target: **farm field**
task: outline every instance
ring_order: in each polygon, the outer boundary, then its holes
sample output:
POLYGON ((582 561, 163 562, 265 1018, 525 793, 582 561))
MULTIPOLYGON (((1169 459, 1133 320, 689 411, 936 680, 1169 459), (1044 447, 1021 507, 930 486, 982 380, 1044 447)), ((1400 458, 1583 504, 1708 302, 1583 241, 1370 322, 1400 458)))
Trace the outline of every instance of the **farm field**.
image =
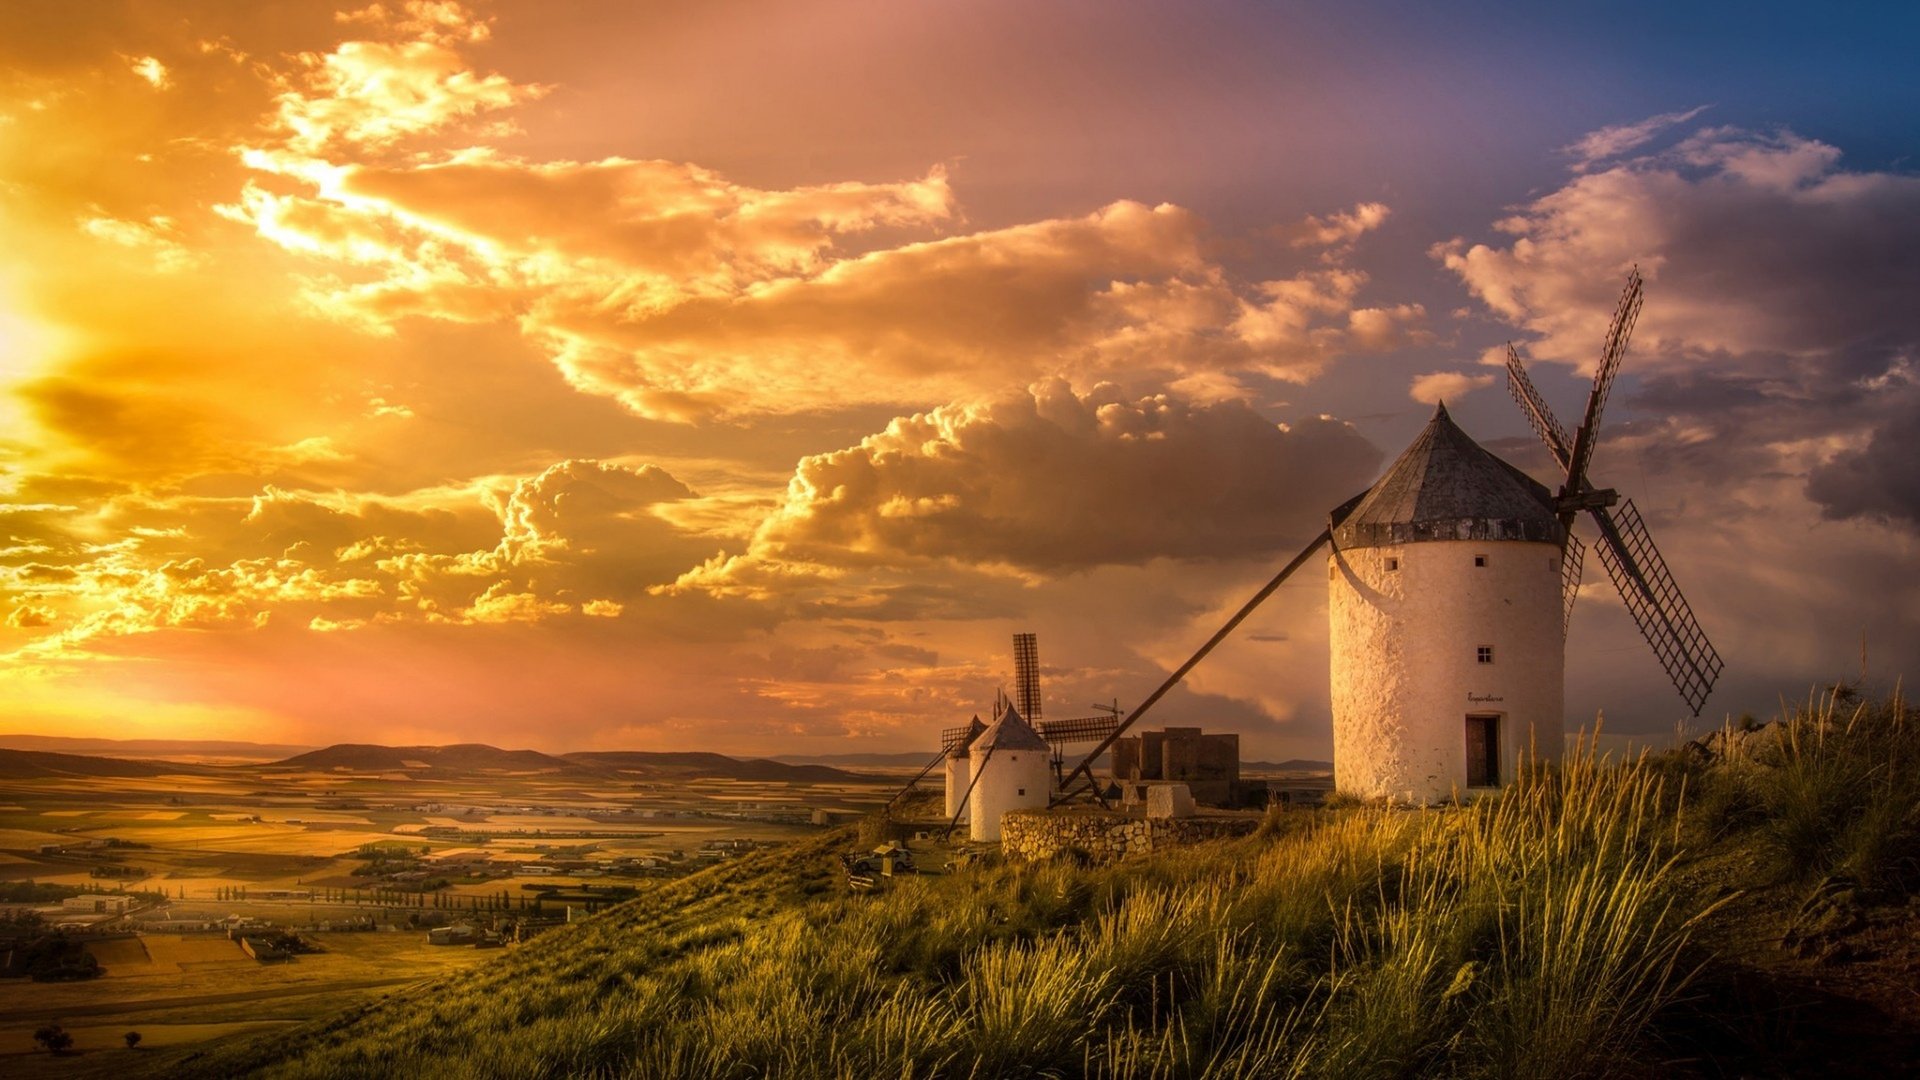
POLYGON ((149 934, 88 944, 107 973, 93 981, 49 984, 15 980, 0 981, 0 1071, 8 1075, 39 1075, 26 1069, 57 1065, 45 1075, 86 1075, 66 1067, 70 1059, 50 1060, 33 1044, 32 1031, 49 1022, 58 1023, 76 1038, 76 1050, 121 1052, 125 1031, 139 1031, 146 1049, 208 1041, 311 1019, 492 958, 499 952, 429 946, 420 932, 313 933, 310 938, 325 951, 267 965, 248 957, 223 934, 149 934))
POLYGON ((774 843, 818 835, 814 810, 842 820, 885 802, 898 782, 820 784, 712 779, 625 779, 548 773, 451 772, 445 769, 295 771, 249 762, 151 777, 55 777, 0 780, 0 884, 32 882, 91 892, 128 892, 138 899, 125 918, 64 915, 57 902, 38 908, 48 924, 70 923, 104 973, 92 980, 46 983, 0 978, 0 1075, 105 1076, 138 1064, 146 1051, 206 1045, 316 1018, 512 952, 429 945, 425 928, 464 921, 484 927, 530 917, 561 919, 600 890, 640 891, 714 861, 735 842, 774 843), (255 960, 223 931, 234 920, 295 930, 320 950, 271 964, 255 960), (33 1044, 35 1029, 57 1022, 75 1039, 75 1054, 52 1058, 33 1044), (367 873, 374 850, 418 868, 408 882, 367 873), (126 1031, 141 1032, 141 1048, 125 1048, 126 1031), (376 925, 374 930, 325 929, 351 923, 376 925), (544 895, 571 898, 533 910, 544 895))

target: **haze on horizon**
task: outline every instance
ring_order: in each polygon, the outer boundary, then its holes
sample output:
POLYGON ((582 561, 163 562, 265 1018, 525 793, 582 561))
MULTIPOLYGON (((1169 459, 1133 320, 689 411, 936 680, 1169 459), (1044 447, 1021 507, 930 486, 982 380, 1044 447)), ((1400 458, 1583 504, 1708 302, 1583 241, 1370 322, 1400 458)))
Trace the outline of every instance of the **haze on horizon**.
MULTIPOLYGON (((1706 721, 1845 677, 1908 675, 1920 641, 1920 304, 1920 86, 1910 74, 1915 11, 1699 5, 1569 15, 1515 6, 1354 5, 941 2, 178 4, 26 2, 0 10, 0 731, 82 736, 824 753, 920 749, 1011 683, 1010 632, 1039 633, 1050 716, 1142 697, 1404 446, 1441 400, 1473 436, 1544 477, 1549 467, 1497 379, 1505 341, 1516 341, 1553 406, 1574 416, 1625 270, 1638 263, 1649 295, 1594 464, 1595 479, 1635 497, 1728 667, 1706 721)), ((1328 745, 1325 587, 1302 574, 1159 708, 1155 720, 1240 730, 1248 758, 1324 757, 1328 745)), ((1601 574, 1589 573, 1570 642, 1568 712, 1624 734, 1667 735, 1685 712, 1601 574)))

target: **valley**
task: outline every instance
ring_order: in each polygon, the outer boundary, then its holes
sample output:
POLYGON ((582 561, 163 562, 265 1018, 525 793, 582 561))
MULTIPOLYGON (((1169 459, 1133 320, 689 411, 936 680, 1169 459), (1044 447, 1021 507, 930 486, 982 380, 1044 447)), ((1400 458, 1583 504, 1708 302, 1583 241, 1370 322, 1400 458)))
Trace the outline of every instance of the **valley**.
POLYGON ((305 1021, 393 993, 502 955, 473 941, 506 947, 677 878, 763 847, 813 836, 885 802, 900 782, 891 775, 700 754, 599 754, 582 760, 480 746, 412 748, 349 746, 310 752, 277 761, 142 760, 0 748, 0 891, 0 924, 15 947, 49 935, 77 941, 100 974, 70 981, 0 978, 0 1067, 10 1075, 84 1075, 91 1051, 123 1048, 131 1030, 148 1050, 191 1047, 305 1021), (278 931, 294 931, 312 951, 266 962, 248 954, 240 939, 278 931), (34 1032, 59 1023, 79 1053, 50 1059, 34 1042, 34 1032), (472 927, 454 946, 430 943, 429 928, 472 927), (28 882, 64 896, 25 897, 28 882))

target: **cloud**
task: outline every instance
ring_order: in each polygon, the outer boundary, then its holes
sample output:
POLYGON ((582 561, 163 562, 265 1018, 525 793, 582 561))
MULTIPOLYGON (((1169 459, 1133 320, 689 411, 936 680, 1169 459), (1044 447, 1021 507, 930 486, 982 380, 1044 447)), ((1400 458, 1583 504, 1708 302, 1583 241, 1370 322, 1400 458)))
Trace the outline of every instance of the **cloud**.
POLYGON ((511 592, 506 582, 496 582, 485 590, 461 615, 464 620, 477 623, 538 622, 552 615, 565 614, 572 610, 571 604, 543 601, 533 592, 511 592))
POLYGON ((1914 207, 1920 199, 1920 176, 1842 170, 1835 148, 1790 134, 1760 135, 1717 128, 1689 139, 1673 152, 1632 160, 1578 179, 1524 207, 1500 227, 1521 240, 1505 248, 1456 240, 1436 247, 1434 252, 1491 310, 1539 335, 1528 347, 1535 358, 1590 368, 1598 352, 1624 272, 1637 261, 1649 280, 1649 300, 1635 336, 1635 366, 1689 366, 1684 349, 1805 356, 1829 355, 1871 335, 1910 335, 1918 318, 1908 300, 1920 270, 1914 207))
POLYGON ((55 614, 50 608, 22 605, 14 608, 10 611, 6 621, 7 625, 17 628, 37 628, 51 626, 55 619, 55 614))
POLYGON ((610 618, 712 551, 716 541, 669 522, 659 508, 698 499, 694 492, 659 468, 569 459, 529 477, 390 498, 288 491, 270 486, 248 500, 130 493, 111 498, 96 514, 61 505, 35 548, 44 560, 0 568, 0 590, 16 603, 8 626, 52 630, 25 643, 25 655, 58 656, 96 649, 101 641, 174 629, 257 629, 279 613, 317 632, 347 632, 390 623, 497 624, 534 622, 576 614, 610 618), (104 527, 115 543, 88 543, 104 527))
POLYGON ((1409 396, 1414 400, 1423 404, 1436 405, 1449 398, 1456 400, 1475 390, 1491 385, 1494 381, 1494 375, 1446 371, 1437 371, 1414 376, 1409 389, 1409 396))
POLYGON ((166 66, 154 56, 128 57, 130 71, 156 89, 166 89, 172 84, 171 76, 166 66))
POLYGON ((308 276, 305 297, 315 311, 384 335, 409 319, 511 324, 545 350, 573 388, 613 399, 641 417, 687 422, 865 406, 920 407, 1043 378, 1242 388, 1251 380, 1309 381, 1339 355, 1393 350, 1426 340, 1420 305, 1361 303, 1365 275, 1340 265, 1355 240, 1389 215, 1379 202, 1298 224, 1287 242, 1322 248, 1318 268, 1260 280, 1239 280, 1209 254, 1206 222, 1181 207, 1118 201, 1086 213, 950 235, 960 213, 944 167, 916 179, 760 189, 691 163, 621 159, 537 161, 447 141, 486 130, 542 91, 500 75, 478 76, 461 56, 479 22, 459 8, 364 10, 345 21, 378 36, 304 58, 279 99, 272 138, 251 140, 240 156, 256 177, 218 211, 286 251, 321 262, 329 271, 308 276), (874 236, 863 251, 849 241, 874 236))
POLYGON ((79 228, 90 237, 125 248, 146 251, 152 255, 155 267, 164 272, 179 272, 205 265, 205 256, 191 250, 180 241, 174 222, 168 217, 156 215, 143 222, 117 219, 97 212, 78 221, 79 228))
POLYGON ((954 205, 944 169, 934 168, 923 179, 885 184, 844 182, 783 190, 764 190, 738 184, 713 171, 689 164, 621 159, 536 162, 470 154, 462 159, 419 166, 348 166, 324 193, 351 211, 387 210, 389 220, 443 241, 463 243, 496 266, 519 260, 550 260, 519 265, 528 277, 564 277, 565 264, 588 259, 604 272, 644 278, 657 277, 683 291, 731 291, 770 275, 814 268, 837 238, 884 227, 926 226, 950 218, 954 205))
POLYGON ((1108 386, 1080 396, 1058 379, 1023 392, 898 418, 858 446, 801 460, 782 506, 764 521, 744 554, 715 559, 679 579, 677 589, 763 596, 838 580, 866 569, 895 570, 930 565, 1060 573, 1113 564, 1140 564, 1156 559, 1225 559, 1271 554, 1307 539, 1323 523, 1326 512, 1364 486, 1380 458, 1377 450, 1345 424, 1328 418, 1276 426, 1240 402, 1196 405, 1162 395, 1130 400, 1108 386))
POLYGON ((316 283, 316 308, 381 330, 408 316, 472 322, 516 317, 576 388, 616 399, 639 415, 676 421, 946 399, 1052 373, 1091 381, 1137 373, 1238 372, 1304 382, 1342 352, 1385 351, 1420 340, 1420 306, 1355 307, 1365 274, 1335 268, 1238 286, 1203 255, 1203 222, 1177 207, 1120 202, 1093 213, 834 257, 835 238, 879 227, 927 226, 952 216, 954 203, 943 172, 895 184, 842 184, 774 193, 743 187, 694 166, 616 160, 591 163, 488 162, 399 171, 339 173, 335 201, 250 188, 229 212, 289 249, 377 270, 372 279, 316 283))
POLYGON ((1840 451, 1810 471, 1806 494, 1821 507, 1829 518, 1858 517, 1900 522, 1911 528, 1920 527, 1920 470, 1914 467, 1920 459, 1920 396, 1910 383, 1886 419, 1861 446, 1840 451))
POLYGON ((1421 304, 1402 304, 1387 308, 1356 308, 1348 313, 1348 329, 1345 341, 1348 348, 1356 352, 1367 353, 1388 352, 1431 342, 1434 336, 1423 327, 1427 314, 1421 304))
POLYGON ((1648 276, 1647 298, 1626 367, 1628 403, 1638 409, 1647 455, 1666 466, 1731 478, 1783 473, 1804 479, 1805 493, 1830 516, 1859 516, 1911 525, 1920 520, 1920 499, 1903 481, 1920 399, 1912 374, 1920 351, 1920 211, 1920 176, 1846 169, 1836 147, 1794 135, 1711 128, 1690 135, 1669 150, 1624 160, 1582 175, 1521 208, 1499 227, 1515 239, 1504 246, 1451 241, 1433 252, 1496 314, 1535 335, 1525 348, 1534 360, 1586 369, 1596 360, 1621 277, 1633 262, 1648 276))
POLYGON ((1366 233, 1382 226, 1392 213, 1388 205, 1378 202, 1364 202, 1355 205, 1351 210, 1339 212, 1323 217, 1308 214, 1300 221, 1275 231, 1294 248, 1324 248, 1335 254, 1344 254, 1350 251, 1357 240, 1366 233))
MULTIPOLYGON (((477 20, 460 4, 408 3, 403 17, 391 17, 379 4, 352 14, 348 20, 387 28, 409 39, 396 42, 348 41, 326 54, 304 53, 298 57, 304 77, 292 81, 279 97, 277 119, 293 152, 312 155, 345 146, 379 149, 410 137, 438 133, 454 125, 543 96, 546 87, 518 84, 500 74, 482 75, 470 70, 454 45, 486 39, 486 21, 477 20)), ((486 133, 499 134, 509 129, 497 122, 486 133)))
POLYGON ((1709 107, 1702 105, 1689 110, 1660 114, 1640 121, 1605 127, 1588 133, 1560 151, 1572 158, 1574 172, 1586 172, 1599 163, 1644 146, 1665 131, 1691 120, 1709 107))

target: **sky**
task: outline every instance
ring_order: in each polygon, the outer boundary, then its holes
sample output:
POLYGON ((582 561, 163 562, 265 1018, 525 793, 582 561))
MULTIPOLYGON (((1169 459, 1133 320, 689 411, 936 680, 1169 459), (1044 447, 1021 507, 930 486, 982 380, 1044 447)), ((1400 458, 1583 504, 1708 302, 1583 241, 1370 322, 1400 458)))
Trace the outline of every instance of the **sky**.
MULTIPOLYGON (((1567 725, 1651 738, 1790 701, 1839 678, 1888 685, 1920 654, 1920 84, 1910 64, 1920 13, 1909 6, 1409 4, 905 2, 257 3, 17 0, 0 8, 0 731, 71 735, 815 754, 924 750, 1011 684, 1011 633, 1038 632, 1048 718, 1138 702, 1404 448, 1442 400, 1469 434, 1547 482, 1557 480, 1499 378, 1510 341, 1562 419, 1577 418, 1616 296, 1636 264, 1648 297, 1593 460, 1594 481, 1634 498, 1728 668, 1701 721, 1692 722, 1601 573, 1582 586, 1568 642, 1567 725)), ((1156 709, 1151 721, 1239 731, 1247 758, 1328 754, 1326 589, 1301 574, 1156 709)))

